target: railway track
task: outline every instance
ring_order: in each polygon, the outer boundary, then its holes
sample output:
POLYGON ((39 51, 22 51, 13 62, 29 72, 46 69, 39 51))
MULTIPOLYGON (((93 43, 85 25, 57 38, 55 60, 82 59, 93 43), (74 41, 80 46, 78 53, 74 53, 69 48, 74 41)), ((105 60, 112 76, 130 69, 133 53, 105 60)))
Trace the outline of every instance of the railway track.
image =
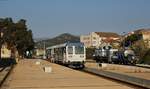
POLYGON ((6 67, 4 67, 0 69, 0 72, 3 72, 4 71, 6 67))
POLYGON ((0 89, 1 89, 1 88, 3 85, 5 81, 11 72, 14 67, 14 65, 12 65, 10 66, 1 68, 0 73, 0 89))

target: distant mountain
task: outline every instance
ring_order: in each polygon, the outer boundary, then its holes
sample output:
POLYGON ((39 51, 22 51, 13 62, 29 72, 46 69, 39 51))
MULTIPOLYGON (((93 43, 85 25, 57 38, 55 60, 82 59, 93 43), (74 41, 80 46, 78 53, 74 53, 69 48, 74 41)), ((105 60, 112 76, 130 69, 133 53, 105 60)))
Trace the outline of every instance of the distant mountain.
POLYGON ((44 40, 48 40, 50 38, 34 38, 34 42, 38 42, 44 40))
POLYGON ((44 40, 39 40, 41 41, 36 42, 36 47, 41 48, 45 47, 44 46, 44 42, 46 46, 47 47, 52 46, 58 44, 64 43, 69 41, 73 42, 74 41, 80 41, 80 37, 72 35, 73 34, 66 33, 62 33, 64 34, 60 34, 60 35, 53 38, 44 40))

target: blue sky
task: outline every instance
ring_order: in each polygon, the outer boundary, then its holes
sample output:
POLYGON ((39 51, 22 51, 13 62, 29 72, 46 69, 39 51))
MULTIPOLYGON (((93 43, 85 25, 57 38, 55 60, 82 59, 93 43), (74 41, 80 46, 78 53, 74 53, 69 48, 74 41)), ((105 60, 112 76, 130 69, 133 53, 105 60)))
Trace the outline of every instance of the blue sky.
POLYGON ((150 0, 0 0, 0 16, 1 18, 6 17, 12 17, 14 21, 18 21, 20 19, 25 19, 27 20, 28 28, 32 30, 35 38, 48 37, 53 37, 58 35, 62 33, 70 33, 76 35, 87 34, 90 32, 96 31, 101 32, 115 32, 119 34, 123 32, 129 32, 137 29, 144 28, 150 28, 150 0))

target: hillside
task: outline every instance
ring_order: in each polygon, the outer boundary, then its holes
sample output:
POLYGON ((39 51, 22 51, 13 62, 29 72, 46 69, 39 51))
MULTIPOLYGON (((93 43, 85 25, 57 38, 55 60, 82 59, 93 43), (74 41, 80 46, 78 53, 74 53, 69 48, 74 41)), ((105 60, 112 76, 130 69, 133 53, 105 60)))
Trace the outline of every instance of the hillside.
POLYGON ((43 40, 48 40, 50 38, 34 38, 34 42, 39 42, 43 40))
POLYGON ((62 33, 64 34, 60 34, 60 35, 50 39, 44 40, 43 40, 36 42, 36 47, 41 48, 43 48, 44 45, 44 41, 46 46, 46 47, 58 44, 64 43, 70 41, 80 41, 80 38, 77 36, 75 36, 71 34, 67 33, 62 33))

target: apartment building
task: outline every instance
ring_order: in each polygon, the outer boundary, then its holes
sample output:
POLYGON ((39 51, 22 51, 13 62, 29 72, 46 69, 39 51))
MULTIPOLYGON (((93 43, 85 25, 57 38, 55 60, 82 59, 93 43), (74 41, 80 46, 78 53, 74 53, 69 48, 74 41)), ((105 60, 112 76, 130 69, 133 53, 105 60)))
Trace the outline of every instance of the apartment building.
POLYGON ((106 45, 112 45, 110 44, 119 45, 120 36, 116 33, 110 32, 92 32, 87 35, 81 35, 80 37, 80 41, 84 43, 87 48, 93 47, 96 48, 106 45))

